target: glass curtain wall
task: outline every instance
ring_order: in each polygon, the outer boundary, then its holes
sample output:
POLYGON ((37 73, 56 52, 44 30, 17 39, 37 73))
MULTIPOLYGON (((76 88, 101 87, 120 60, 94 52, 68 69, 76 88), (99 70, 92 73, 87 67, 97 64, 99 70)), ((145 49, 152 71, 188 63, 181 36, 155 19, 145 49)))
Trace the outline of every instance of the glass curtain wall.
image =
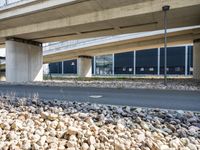
POLYGON ((96 75, 112 75, 113 73, 112 67, 113 65, 113 55, 104 55, 102 56, 97 56, 95 57, 96 63, 96 70, 95 68, 96 72, 96 75))
POLYGON ((115 59, 114 57, 114 70, 115 74, 133 74, 134 68, 134 52, 128 52, 124 53, 119 53, 114 55, 115 59))
POLYGON ((64 67, 63 65, 64 69, 63 72, 64 70, 64 74, 77 74, 77 60, 68 60, 63 62, 64 63, 64 67))
MULTIPOLYGON (((121 74, 121 75, 125 74, 134 75, 134 71, 136 71, 136 75, 146 75, 151 74, 155 75, 160 73, 160 75, 163 75, 164 71, 164 49, 160 47, 160 53, 159 53, 158 49, 153 49, 136 51, 134 56, 134 51, 130 52, 120 53, 112 55, 113 54, 109 55, 97 56, 92 59, 92 71, 94 75, 106 75, 121 74)), ((185 46, 169 47, 167 50, 167 60, 168 74, 171 75, 192 75, 193 69, 193 46, 188 45, 190 46, 185 46), (184 70, 187 69, 186 71, 184 70)), ((63 73, 66 74, 76 74, 77 72, 77 60, 66 60, 62 65, 62 62, 52 63, 49 64, 50 69, 51 73, 58 73, 58 74, 62 73, 62 67, 64 67, 63 69, 63 73)))
POLYGON ((50 63, 49 65, 49 69, 50 73, 61 74, 62 72, 62 62, 56 62, 54 63, 50 63))
MULTIPOLYGON (((170 74, 180 75, 181 74, 185 74, 185 46, 180 46, 182 47, 171 47, 167 48, 167 73, 170 74)), ((164 48, 161 48, 160 55, 160 73, 163 74, 164 74, 164 48)))
POLYGON ((150 50, 146 50, 136 51, 136 74, 157 74, 158 70, 157 68, 158 64, 157 57, 158 59, 158 49, 148 49, 150 50))

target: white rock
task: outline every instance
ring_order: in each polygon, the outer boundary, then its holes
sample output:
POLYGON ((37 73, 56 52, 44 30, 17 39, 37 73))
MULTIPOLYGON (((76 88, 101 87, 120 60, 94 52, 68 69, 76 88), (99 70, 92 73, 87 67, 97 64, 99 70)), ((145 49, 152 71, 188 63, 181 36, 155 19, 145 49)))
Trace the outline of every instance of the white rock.
POLYGON ((55 129, 56 129, 58 125, 58 121, 54 120, 53 123, 52 121, 50 126, 55 129))
POLYGON ((35 143, 39 141, 40 139, 40 135, 36 134, 33 135, 31 140, 33 141, 31 142, 35 142, 35 143))
POLYGON ((165 145, 161 145, 160 148, 162 150, 169 150, 170 149, 169 146, 165 145))
POLYGON ((87 143, 83 143, 82 146, 82 150, 88 150, 89 149, 89 145, 87 143))
POLYGON ((91 119, 93 118, 88 118, 86 121, 88 124, 93 125, 94 123, 95 122, 91 119))
POLYGON ((90 145, 89 150, 95 150, 95 147, 92 145, 90 145))
POLYGON ((59 138, 55 137, 48 136, 46 140, 47 143, 58 143, 58 139, 59 138))
POLYGON ((149 130, 149 126, 143 121, 142 120, 140 124, 141 126, 144 130, 149 130))
POLYGON ((62 145, 58 147, 58 150, 65 150, 66 149, 65 146, 62 145))
POLYGON ((57 127, 57 129, 60 129, 65 130, 66 128, 65 124, 63 123, 65 122, 59 121, 57 127))
POLYGON ((197 148, 194 144, 190 143, 186 146, 191 150, 197 150, 197 148))
POLYGON ((0 139, 3 133, 2 129, 0 127, 0 139))
POLYGON ((7 135, 7 137, 6 135, 7 139, 11 140, 9 141, 14 140, 18 140, 19 137, 17 135, 14 131, 10 131, 7 135))
POLYGON ((5 142, 1 141, 0 142, 0 149, 3 149, 5 145, 5 142))
POLYGON ((187 147, 181 147, 180 150, 191 150, 187 147))
POLYGON ((49 113, 48 119, 52 121, 56 120, 57 118, 58 120, 58 115, 56 114, 51 113, 50 115, 49 113))
POLYGON ((11 127, 8 122, 4 122, 0 123, 0 128, 1 128, 5 130, 10 130, 11 127))
POLYGON ((58 147, 57 143, 50 143, 49 146, 50 149, 56 149, 54 150, 58 149, 58 147))
POLYGON ((24 141, 23 148, 25 150, 30 150, 31 148, 31 142, 29 140, 25 140, 27 141, 24 141))
POLYGON ((125 129, 124 125, 123 125, 120 123, 118 123, 117 126, 118 129, 122 131, 123 130, 125 129))
POLYGON ((39 146, 44 146, 45 142, 46 142, 47 138, 46 136, 42 136, 38 142, 37 142, 39 146))
POLYGON ((44 112, 44 111, 40 113, 41 117, 45 119, 47 119, 49 115, 49 113, 48 112, 44 112))
POLYGON ((71 148, 72 147, 76 147, 77 146, 77 142, 75 141, 68 141, 67 143, 67 147, 71 148))
POLYGON ((35 134, 40 135, 40 136, 44 135, 45 131, 45 130, 41 128, 36 130, 35 129, 35 134))
POLYGON ((38 144, 34 143, 33 144, 33 148, 32 146, 33 150, 40 150, 40 146, 38 144))
POLYGON ((91 125, 93 126, 90 126, 91 131, 97 132, 99 129, 100 128, 95 125, 91 125))
POLYGON ((125 146, 124 145, 117 142, 115 142, 115 150, 125 150, 125 146))
POLYGON ((179 148, 180 144, 180 140, 179 139, 175 139, 171 141, 170 142, 170 147, 177 149, 179 148))
POLYGON ((69 138, 70 141, 75 141, 76 142, 77 141, 77 137, 75 135, 71 135, 69 138))
POLYGON ((79 129, 71 126, 69 127, 68 128, 67 132, 69 135, 73 135, 78 133, 79 131, 79 129))
POLYGON ((70 148, 65 149, 67 150, 76 150, 76 148, 74 147, 70 147, 70 148))
POLYGON ((49 135, 53 137, 57 136, 55 135, 57 134, 55 129, 51 128, 49 130, 49 135))
POLYGON ((84 119, 85 118, 89 117, 88 116, 88 114, 86 113, 79 113, 79 117, 84 119))
POLYGON ((144 141, 145 139, 145 135, 146 134, 142 133, 138 135, 137 136, 137 141, 140 143, 144 141))
POLYGON ((94 136, 90 136, 88 142, 91 146, 92 145, 96 143, 96 140, 94 136))

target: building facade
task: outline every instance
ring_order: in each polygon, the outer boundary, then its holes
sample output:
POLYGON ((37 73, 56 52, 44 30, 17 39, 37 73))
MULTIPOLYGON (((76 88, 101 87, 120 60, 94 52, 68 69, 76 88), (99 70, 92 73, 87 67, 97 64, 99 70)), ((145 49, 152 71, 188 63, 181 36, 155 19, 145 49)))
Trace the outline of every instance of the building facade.
MULTIPOLYGON (((92 60, 92 71, 93 75, 101 76, 122 75, 163 75, 164 71, 164 48, 154 48, 156 49, 141 50, 122 53, 118 53, 109 55, 99 56, 94 56, 92 60)), ((184 45, 181 46, 168 47, 167 52, 167 74, 172 75, 192 75, 193 67, 193 45, 184 45)), ((65 60, 67 61, 53 63, 49 64, 49 71, 53 74, 77 74, 77 60, 65 60)))

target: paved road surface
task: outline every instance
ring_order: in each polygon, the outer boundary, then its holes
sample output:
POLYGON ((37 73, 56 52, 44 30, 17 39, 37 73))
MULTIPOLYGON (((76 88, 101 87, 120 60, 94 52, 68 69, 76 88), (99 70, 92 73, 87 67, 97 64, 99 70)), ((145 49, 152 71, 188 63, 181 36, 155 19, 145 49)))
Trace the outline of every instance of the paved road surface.
POLYGON ((200 92, 184 91, 157 90, 137 89, 117 89, 95 88, 69 87, 47 87, 43 86, 21 85, 0 85, 0 93, 9 93, 14 92, 18 96, 22 97, 23 96, 29 96, 35 94, 33 93, 38 93, 40 98, 45 99, 55 99, 75 101, 83 102, 87 101, 92 102, 104 104, 127 105, 137 106, 144 107, 163 108, 170 109, 179 109, 196 111, 200 111, 200 92))

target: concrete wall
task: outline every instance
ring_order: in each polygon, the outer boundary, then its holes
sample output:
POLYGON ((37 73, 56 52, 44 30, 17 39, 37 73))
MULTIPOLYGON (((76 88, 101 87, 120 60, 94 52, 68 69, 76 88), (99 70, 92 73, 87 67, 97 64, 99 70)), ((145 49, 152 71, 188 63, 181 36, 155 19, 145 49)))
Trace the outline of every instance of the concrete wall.
POLYGON ((42 81, 43 79, 43 69, 42 67, 43 63, 43 59, 42 48, 43 47, 30 44, 29 44, 10 40, 6 41, 6 81, 11 82, 18 82, 37 81, 42 81))
POLYGON ((193 78, 196 79, 200 79, 200 39, 195 41, 194 41, 193 56, 193 78))

